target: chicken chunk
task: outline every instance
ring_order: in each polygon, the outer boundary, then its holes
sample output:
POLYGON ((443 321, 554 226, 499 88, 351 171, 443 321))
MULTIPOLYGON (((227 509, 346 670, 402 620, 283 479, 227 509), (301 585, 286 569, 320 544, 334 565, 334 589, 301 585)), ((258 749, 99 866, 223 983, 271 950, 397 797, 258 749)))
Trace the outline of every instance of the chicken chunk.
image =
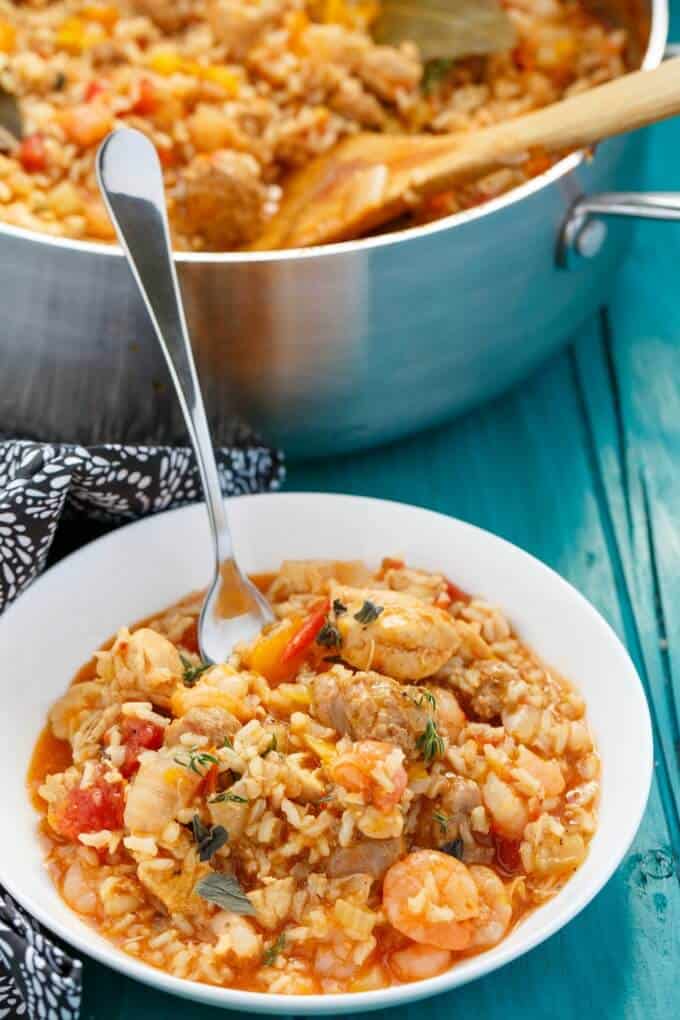
POLYGON ((425 604, 413 596, 384 589, 361 589, 332 585, 331 590, 336 625, 341 638, 341 654, 343 659, 357 669, 373 669, 397 679, 415 681, 432 675, 454 655, 460 644, 456 621, 444 611, 425 604))
POLYGON ((353 77, 347 77, 340 80, 337 88, 330 96, 328 100, 329 107, 339 114, 368 128, 379 129, 384 127, 387 122, 387 116, 382 106, 375 96, 365 90, 360 81, 353 77))
POLYGON ((433 604, 442 593, 446 591, 446 580, 443 575, 419 570, 403 566, 392 566, 386 569, 383 576, 384 583, 392 590, 403 592, 429 604, 433 604))
POLYGON ((225 737, 230 737, 241 727, 238 719, 224 708, 217 707, 201 708, 190 708, 186 714, 172 722, 166 729, 164 742, 167 747, 179 744, 182 734, 189 733, 207 737, 211 745, 222 745, 225 737))
POLYGON ((142 14, 150 18, 158 27, 167 32, 175 32, 189 23, 195 15, 198 5, 196 0, 135 0, 134 6, 142 14))
POLYGON ((200 861, 195 850, 190 850, 181 861, 172 860, 172 867, 159 869, 157 859, 140 863, 137 870, 137 876, 140 882, 162 905, 168 914, 180 914, 185 916, 203 912, 204 902, 194 891, 197 882, 210 871, 210 865, 200 861))
POLYGON ((328 860, 327 873, 330 878, 338 878, 356 874, 367 874, 376 879, 381 879, 392 864, 396 862, 404 851, 403 839, 398 838, 384 840, 368 839, 349 847, 339 847, 334 850, 328 860))
POLYGON ((222 826, 228 831, 231 846, 241 837, 248 823, 251 811, 251 805, 248 798, 248 784, 244 779, 239 779, 228 789, 228 795, 221 799, 214 797, 209 800, 207 805, 209 810, 212 824, 222 826))
POLYGON ((253 891, 248 894, 250 901, 255 909, 257 922, 266 929, 274 930, 287 920, 292 908, 295 885, 295 879, 291 876, 271 882, 267 885, 253 891))
MULTIPOLYGON (((284 4, 279 0, 260 0, 255 4, 241 0, 209 0, 207 10, 208 18, 216 38, 226 49, 227 56, 232 60, 239 61, 245 58, 267 28, 275 24, 283 16, 284 4)), ((151 0, 155 3, 164 0, 151 0)))
POLYGON ((368 87, 380 97, 389 102, 395 102, 401 93, 413 92, 419 85, 422 75, 422 66, 416 53, 405 47, 399 49, 388 46, 372 46, 365 51, 357 68, 358 75, 368 87))
POLYGON ((311 24, 305 32, 305 43, 311 59, 326 63, 334 64, 347 70, 354 71, 359 65, 362 59, 371 47, 371 43, 362 33, 350 31, 338 25, 329 24, 325 25, 317 24, 311 24))
POLYGON ((355 741, 369 739, 396 744, 408 756, 417 757, 417 739, 425 730, 429 717, 428 706, 420 688, 402 686, 395 681, 373 672, 353 673, 341 666, 335 666, 328 672, 317 675, 313 681, 312 696, 312 714, 324 724, 355 741))
POLYGON ((227 250, 247 244, 258 236, 264 224, 267 190, 260 178, 259 165, 253 156, 224 149, 208 155, 199 155, 190 163, 176 192, 176 215, 182 230, 189 235, 199 235, 213 250, 227 250))
POLYGON ((202 779, 200 774, 176 762, 169 752, 147 752, 142 756, 139 769, 129 787, 124 816, 125 827, 133 833, 159 835, 168 823, 174 820, 178 811, 189 803, 202 779))
POLYGON ((58 739, 70 741, 92 713, 105 707, 111 702, 110 692, 100 680, 78 682, 71 686, 62 697, 56 701, 49 713, 49 722, 53 733, 58 739))
POLYGON ((178 651, 170 641, 156 631, 149 628, 140 628, 132 634, 124 627, 119 632, 111 649, 98 653, 97 671, 100 678, 108 685, 112 695, 119 701, 132 700, 149 700, 156 705, 168 708, 172 694, 181 682, 183 667, 178 651))
POLYGON ((330 583, 334 580, 346 585, 360 586, 369 583, 371 576, 366 566, 360 561, 339 561, 310 559, 311 560, 285 560, 268 591, 268 597, 276 602, 301 594, 311 594, 318 595, 327 594, 330 583))

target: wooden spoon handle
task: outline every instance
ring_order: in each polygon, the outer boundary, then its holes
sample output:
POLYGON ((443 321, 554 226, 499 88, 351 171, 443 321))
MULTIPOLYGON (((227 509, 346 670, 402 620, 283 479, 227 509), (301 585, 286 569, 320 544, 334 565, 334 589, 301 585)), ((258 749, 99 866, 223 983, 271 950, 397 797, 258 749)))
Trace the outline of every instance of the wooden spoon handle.
POLYGON ((433 193, 468 176, 475 176, 496 165, 505 158, 538 147, 551 151, 566 151, 587 147, 606 138, 651 124, 680 112, 680 58, 674 58, 654 69, 635 72, 510 121, 504 122, 470 135, 458 136, 449 151, 430 160, 415 175, 413 186, 423 193, 433 193))

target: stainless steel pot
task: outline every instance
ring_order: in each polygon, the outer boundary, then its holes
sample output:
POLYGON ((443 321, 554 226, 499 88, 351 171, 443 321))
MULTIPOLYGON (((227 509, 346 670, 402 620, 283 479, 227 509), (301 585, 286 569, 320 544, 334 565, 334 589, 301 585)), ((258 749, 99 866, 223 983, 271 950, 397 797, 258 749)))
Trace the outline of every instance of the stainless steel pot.
MULTIPOLYGON (((523 376, 567 339, 601 302, 627 247, 628 221, 602 221, 602 214, 680 216, 676 196, 601 195, 635 186, 644 153, 644 137, 639 133, 606 142, 590 162, 574 154, 523 187, 481 207, 422 228, 316 250, 258 254, 176 255, 209 413, 216 436, 226 438, 236 412, 293 456, 313 456, 372 445, 435 423, 501 391, 523 376)), ((0 226, 0 284, 2 296, 0 430, 44 438, 80 441, 176 441, 184 436, 181 417, 121 250, 103 245, 63 240, 0 226)), ((649 26, 639 44, 645 67, 658 65, 667 42, 667 0, 651 0, 649 26)))

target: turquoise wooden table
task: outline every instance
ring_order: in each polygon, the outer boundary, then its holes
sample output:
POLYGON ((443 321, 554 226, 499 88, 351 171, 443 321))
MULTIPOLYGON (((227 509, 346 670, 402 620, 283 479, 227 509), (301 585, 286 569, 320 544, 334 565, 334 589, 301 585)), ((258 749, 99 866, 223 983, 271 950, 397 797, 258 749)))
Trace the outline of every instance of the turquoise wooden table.
MULTIPOLYGON (((680 565, 680 226, 645 223, 637 227, 633 248, 608 306, 584 328, 569 349, 504 398, 441 429, 380 450, 339 460, 290 467, 287 488, 350 492, 411 502, 466 519, 510 539, 556 568, 593 602, 623 638, 641 673, 653 713, 656 744, 655 778, 647 811, 634 845, 617 873, 589 907, 563 931, 521 959, 485 979, 438 998, 381 1014, 384 1020, 438 1020, 461 1017, 585 1020, 653 1020, 680 1016, 680 565)), ((86 966, 84 1017, 100 1020, 230 1020, 231 1015, 159 994, 90 962, 86 966)), ((653 129, 646 186, 661 189, 680 186, 671 155, 680 156, 680 121, 653 129)))

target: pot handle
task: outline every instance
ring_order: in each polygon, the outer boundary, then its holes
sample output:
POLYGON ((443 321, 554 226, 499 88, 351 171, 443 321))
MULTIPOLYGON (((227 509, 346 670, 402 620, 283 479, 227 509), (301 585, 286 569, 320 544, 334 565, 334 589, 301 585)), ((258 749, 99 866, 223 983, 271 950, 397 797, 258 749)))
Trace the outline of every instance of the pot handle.
MULTIPOLYGON (((556 252, 557 265, 561 268, 567 268, 580 258, 591 258, 598 254, 606 238, 607 228, 602 217, 617 216, 675 221, 680 219, 680 194, 671 192, 605 192, 589 196, 583 196, 575 201, 568 212, 561 229, 556 252)), ((680 56, 680 43, 667 43, 663 56, 664 60, 680 56)))
POLYGON ((570 209, 561 228, 556 255, 558 266, 568 269, 576 257, 591 258, 598 254, 606 238, 607 228, 602 217, 615 216, 631 217, 643 219, 680 220, 680 193, 670 192, 605 192, 589 196, 585 195, 576 200, 570 209))

